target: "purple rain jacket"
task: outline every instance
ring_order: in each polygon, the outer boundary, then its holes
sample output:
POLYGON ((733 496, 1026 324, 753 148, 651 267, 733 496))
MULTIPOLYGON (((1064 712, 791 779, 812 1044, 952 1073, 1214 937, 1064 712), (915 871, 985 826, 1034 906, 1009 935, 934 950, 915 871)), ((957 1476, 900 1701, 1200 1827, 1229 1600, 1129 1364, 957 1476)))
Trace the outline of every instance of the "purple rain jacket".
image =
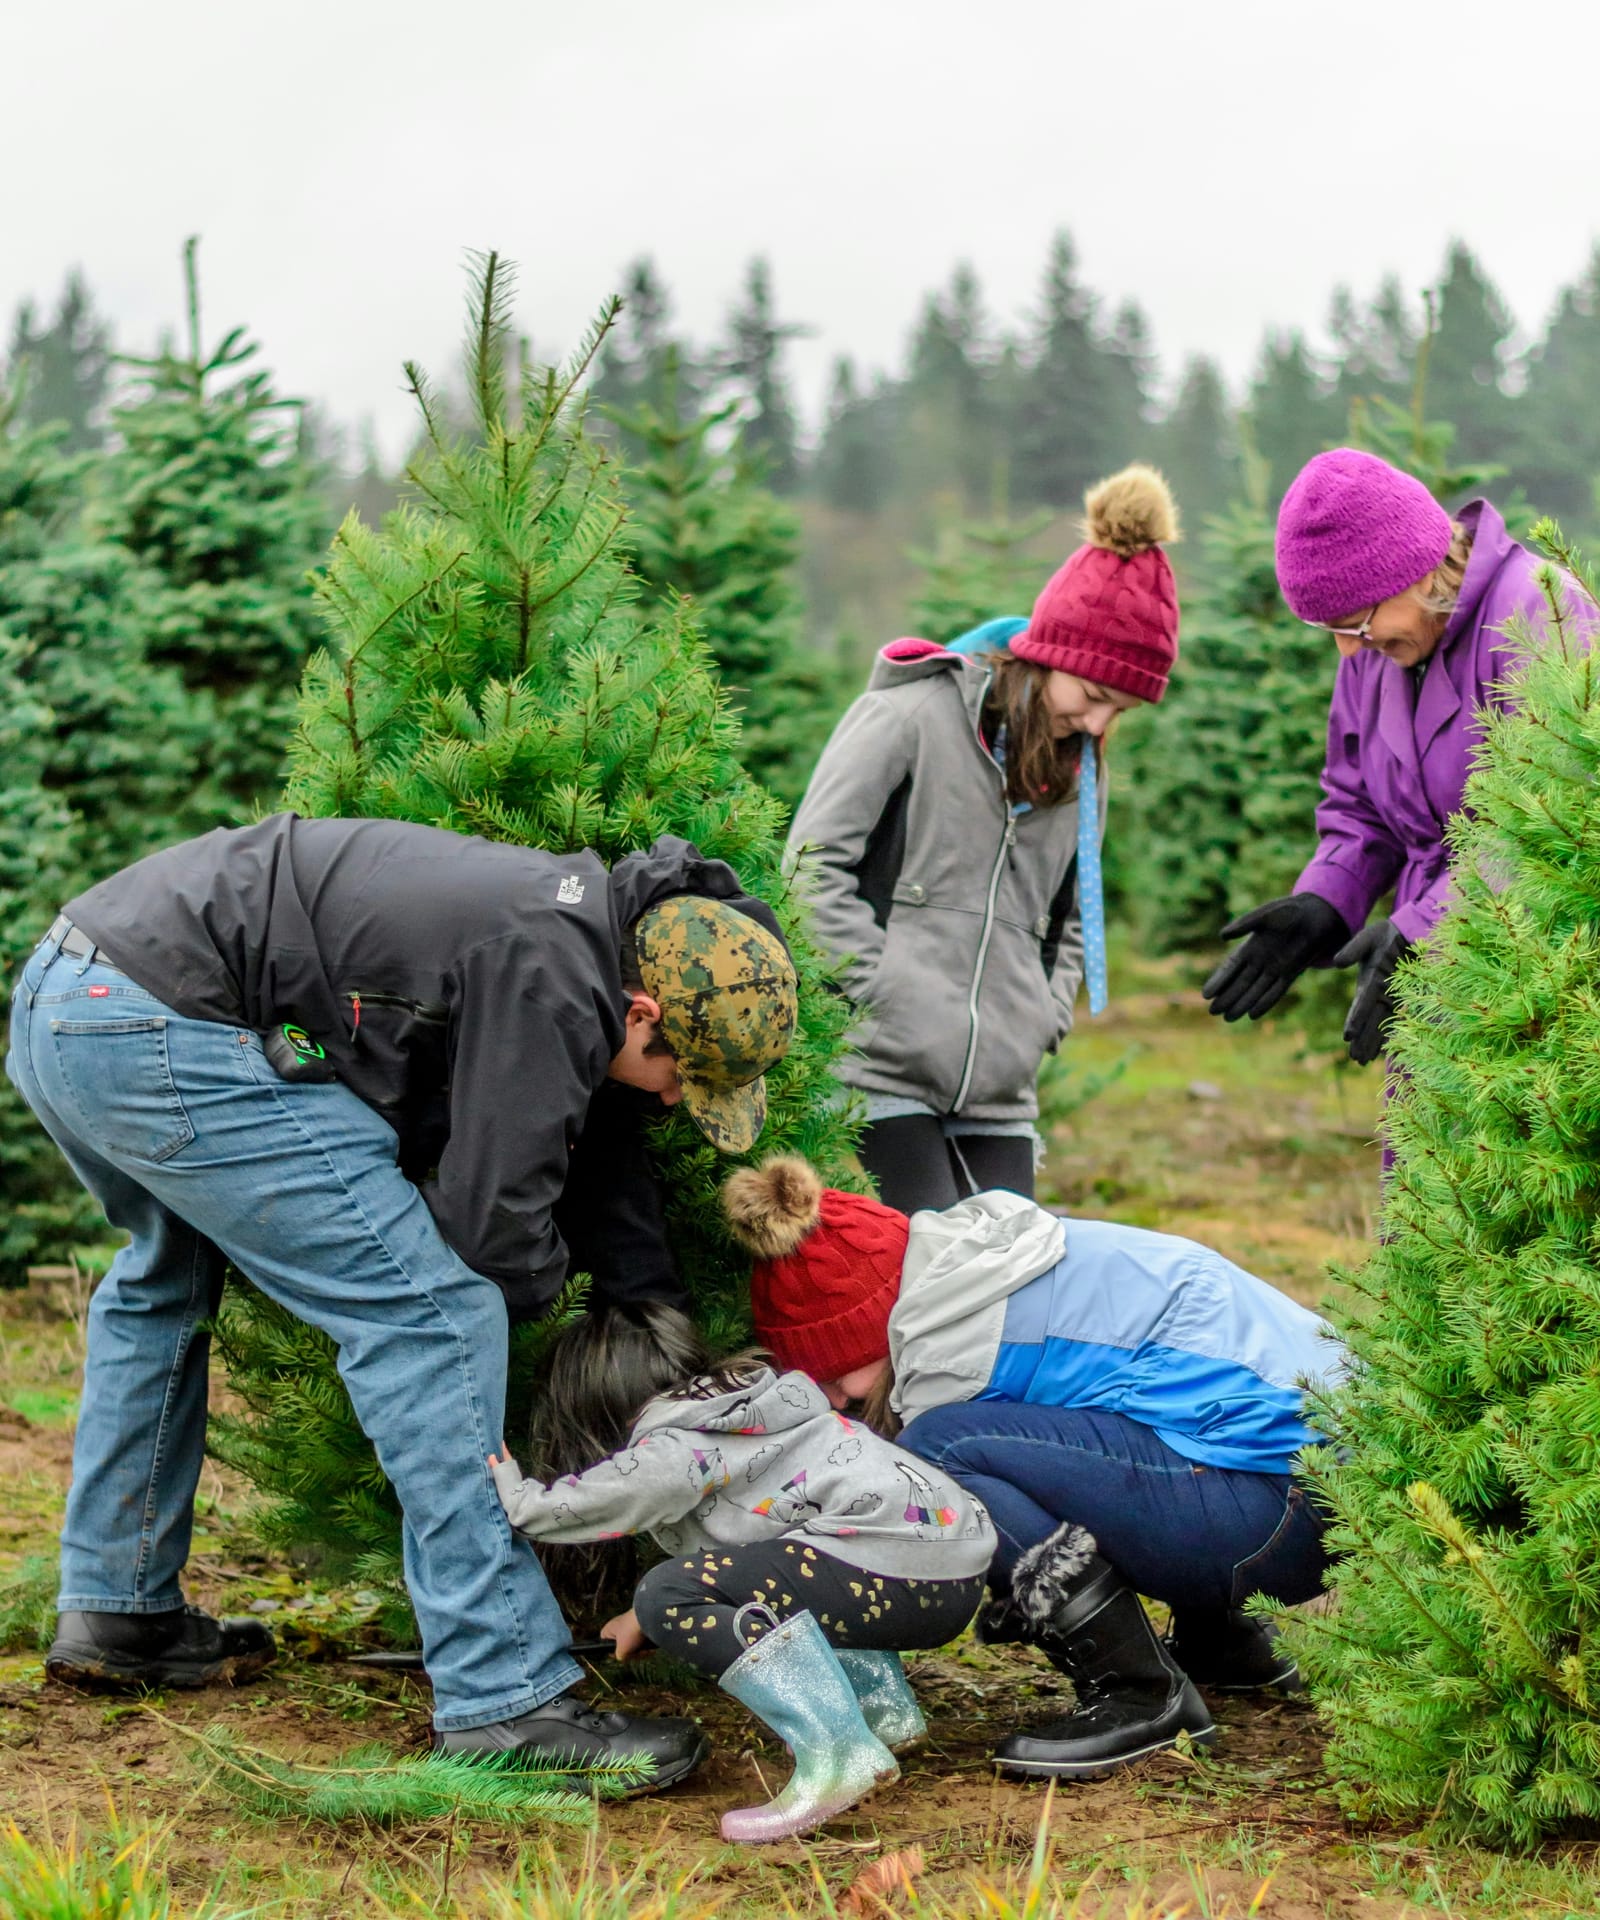
POLYGON ((1476 532, 1458 603, 1418 688, 1412 673, 1367 648, 1339 662, 1331 706, 1322 802, 1315 813, 1320 845, 1294 890, 1316 894, 1338 909, 1353 933, 1362 927, 1375 901, 1394 885, 1393 924, 1409 941, 1421 940, 1443 914, 1450 894, 1444 824, 1460 807, 1484 708, 1506 704, 1500 683, 1518 651, 1504 629, 1516 615, 1525 615, 1536 630, 1548 604, 1536 576, 1543 563, 1511 537, 1500 515, 1487 500, 1475 500, 1455 516, 1476 532))

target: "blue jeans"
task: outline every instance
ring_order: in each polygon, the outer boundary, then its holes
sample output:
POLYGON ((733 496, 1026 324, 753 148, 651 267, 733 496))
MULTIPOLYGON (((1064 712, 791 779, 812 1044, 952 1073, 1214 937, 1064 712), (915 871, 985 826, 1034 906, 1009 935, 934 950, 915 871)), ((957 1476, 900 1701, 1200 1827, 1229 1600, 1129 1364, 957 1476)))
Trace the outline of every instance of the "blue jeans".
POLYGON ((1284 1475, 1203 1466, 1179 1455, 1150 1428, 1113 1412, 980 1400, 932 1409, 908 1423, 900 1444, 950 1475, 985 1503, 1000 1538, 993 1572, 1007 1582, 1018 1556, 1066 1522, 1078 1523, 1094 1536, 1103 1555, 1138 1592, 1177 1608, 1213 1611, 1237 1607, 1257 1592, 1293 1605, 1319 1593, 1326 1560, 1322 1545, 1323 1520, 1300 1486, 1284 1475))
POLYGON ((580 1680, 567 1629, 534 1555, 509 1529, 485 1462, 501 1446, 509 1325, 499 1288, 467 1268, 443 1241, 419 1192, 396 1168, 396 1136, 380 1115, 339 1084, 286 1083, 272 1069, 254 1032, 178 1016, 113 968, 64 956, 48 941, 26 962, 14 997, 7 1073, 112 1223, 131 1235, 92 1298, 73 1478, 62 1534, 61 1609, 159 1614, 179 1607, 206 1425, 208 1341, 199 1324, 215 1311, 228 1261, 283 1307, 331 1336, 353 1407, 404 1507, 403 1556, 441 1729, 465 1729, 528 1711, 580 1680))

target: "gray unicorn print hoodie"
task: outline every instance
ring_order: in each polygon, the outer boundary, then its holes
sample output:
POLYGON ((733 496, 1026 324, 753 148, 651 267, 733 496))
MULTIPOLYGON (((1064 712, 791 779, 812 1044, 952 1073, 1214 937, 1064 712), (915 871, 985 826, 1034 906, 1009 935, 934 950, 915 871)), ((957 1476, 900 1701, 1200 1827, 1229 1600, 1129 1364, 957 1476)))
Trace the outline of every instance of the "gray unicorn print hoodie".
POLYGON ((530 1539, 580 1544, 647 1531, 670 1554, 796 1537, 860 1570, 907 1579, 958 1579, 985 1572, 996 1548, 996 1536, 984 1508, 952 1480, 834 1409, 807 1374, 753 1371, 749 1386, 703 1399, 664 1395, 646 1405, 624 1451, 548 1486, 524 1475, 508 1455, 492 1471, 511 1526, 530 1539))

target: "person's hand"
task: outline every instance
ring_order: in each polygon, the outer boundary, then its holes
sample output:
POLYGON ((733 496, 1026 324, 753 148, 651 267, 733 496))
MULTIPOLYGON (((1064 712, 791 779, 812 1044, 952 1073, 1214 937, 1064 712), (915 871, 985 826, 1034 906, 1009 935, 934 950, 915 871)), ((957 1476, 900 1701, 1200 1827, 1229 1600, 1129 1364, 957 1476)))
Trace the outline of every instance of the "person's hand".
POLYGON ((1222 939, 1249 938, 1214 970, 1201 989, 1212 1013, 1231 1023, 1245 1016, 1257 1020, 1275 1006, 1306 967, 1326 964, 1350 931, 1342 915, 1329 903, 1313 893, 1298 893, 1268 902, 1232 920, 1220 931, 1222 939))
POLYGON ((1412 943, 1386 918, 1370 923, 1335 954, 1332 964, 1337 967, 1358 966, 1358 984, 1342 1034, 1353 1063, 1369 1064, 1382 1050, 1384 1030, 1397 1009, 1391 991, 1393 970, 1410 949, 1412 943))
POLYGON ((635 1611, 630 1609, 605 1623, 600 1630, 600 1638, 615 1641, 617 1660, 624 1662, 636 1659, 651 1650, 651 1646, 640 1625, 635 1611))

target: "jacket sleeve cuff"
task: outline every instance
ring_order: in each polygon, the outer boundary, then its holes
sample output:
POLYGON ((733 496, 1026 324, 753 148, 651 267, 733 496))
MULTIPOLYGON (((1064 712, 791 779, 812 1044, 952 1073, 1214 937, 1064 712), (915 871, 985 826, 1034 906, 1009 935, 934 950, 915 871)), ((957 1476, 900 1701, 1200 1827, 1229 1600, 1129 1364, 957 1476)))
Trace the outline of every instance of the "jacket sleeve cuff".
POLYGON ((1442 917, 1449 903, 1450 893, 1448 880, 1418 900, 1396 908, 1390 916, 1391 923, 1409 943, 1415 944, 1427 938, 1442 917))
POLYGON ((1314 894, 1329 904, 1343 918, 1351 935, 1360 930, 1365 923, 1375 895, 1368 883, 1325 855, 1318 854, 1294 883, 1293 892, 1314 894))

